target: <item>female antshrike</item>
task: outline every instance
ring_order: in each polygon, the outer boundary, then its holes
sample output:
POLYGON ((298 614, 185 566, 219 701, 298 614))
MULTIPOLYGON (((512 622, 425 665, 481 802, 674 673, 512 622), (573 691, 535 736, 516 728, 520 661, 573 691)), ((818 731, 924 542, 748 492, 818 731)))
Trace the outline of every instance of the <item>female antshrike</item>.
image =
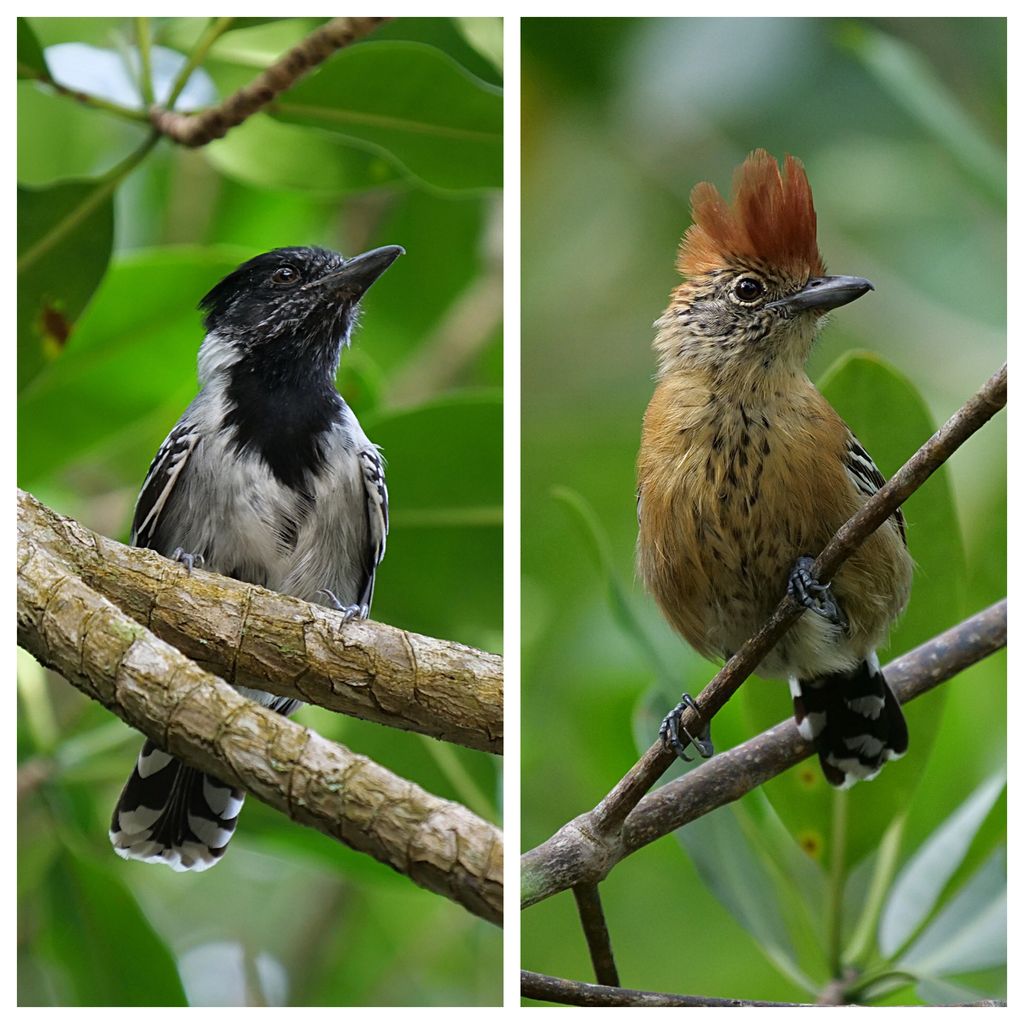
MULTIPOLYGON (((639 573, 670 623, 705 657, 729 657, 763 624, 787 589, 808 608, 759 665, 760 674, 789 677, 800 734, 816 741, 824 775, 835 786, 875 776, 885 762, 907 750, 907 729, 899 705, 883 678, 875 651, 908 601, 912 572, 903 517, 898 510, 854 552, 826 588, 808 573, 812 562, 838 528, 885 482, 869 455, 804 373, 804 365, 824 313, 864 295, 873 285, 861 278, 827 276, 816 242, 816 215, 803 165, 787 156, 784 175, 770 155, 759 149, 737 171, 731 207, 710 183, 697 184, 691 195, 693 222, 681 244, 677 266, 684 277, 657 325, 658 384, 645 415, 638 465, 639 573)), ((678 708, 662 730, 671 742, 678 723, 678 708)))
MULTIPOLYGON (((349 620, 369 615, 376 569, 384 554, 389 510, 382 459, 333 384, 341 352, 350 339, 363 294, 404 250, 389 245, 346 260, 335 251, 306 247, 276 249, 247 261, 213 288, 200 302, 207 333, 198 356, 200 391, 157 452, 137 500, 131 542, 177 559, 190 571, 195 565, 306 600, 332 604, 349 620)), ((244 792, 187 766, 147 739, 114 811, 110 834, 116 853, 125 858, 166 863, 176 870, 204 870, 218 861, 234 831, 244 792)), ((298 701, 239 686, 243 694, 286 716, 300 706, 298 701)))

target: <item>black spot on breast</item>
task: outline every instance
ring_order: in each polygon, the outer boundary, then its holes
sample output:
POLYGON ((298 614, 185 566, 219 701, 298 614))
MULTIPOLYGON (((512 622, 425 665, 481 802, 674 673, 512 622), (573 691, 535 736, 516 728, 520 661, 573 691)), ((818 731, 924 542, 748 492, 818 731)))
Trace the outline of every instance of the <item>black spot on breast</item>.
POLYGON ((235 452, 248 451, 261 456, 279 483, 297 490, 305 490, 309 481, 321 471, 325 463, 327 435, 339 418, 344 407, 341 399, 330 383, 311 388, 307 382, 269 378, 241 367, 232 377, 226 392, 230 408, 224 417, 223 427, 229 431, 235 452))

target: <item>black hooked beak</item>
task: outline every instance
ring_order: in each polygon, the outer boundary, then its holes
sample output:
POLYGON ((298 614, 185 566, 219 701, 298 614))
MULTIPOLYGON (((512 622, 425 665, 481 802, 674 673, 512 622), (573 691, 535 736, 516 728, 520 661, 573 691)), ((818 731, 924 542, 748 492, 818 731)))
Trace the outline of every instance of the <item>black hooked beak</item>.
POLYGON ((780 308, 791 313, 807 310, 827 311, 849 303, 874 289, 872 284, 864 278, 848 276, 828 276, 824 277, 811 278, 801 290, 789 296, 766 304, 765 308, 780 308))
POLYGON ((345 264, 341 269, 312 283, 318 289, 322 287, 333 292, 344 293, 357 297, 362 296, 399 256, 404 255, 405 251, 401 246, 393 245, 377 248, 351 258, 345 264))

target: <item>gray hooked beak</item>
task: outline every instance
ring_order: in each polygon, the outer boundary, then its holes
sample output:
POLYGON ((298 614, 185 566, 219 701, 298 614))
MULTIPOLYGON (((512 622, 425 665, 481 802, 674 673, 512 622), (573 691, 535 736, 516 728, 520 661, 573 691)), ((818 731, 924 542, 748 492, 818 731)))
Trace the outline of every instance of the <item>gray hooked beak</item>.
POLYGON ((405 251, 401 246, 394 245, 380 247, 350 258, 341 269, 312 283, 315 288, 323 287, 336 292, 346 292, 360 297, 390 266, 400 255, 404 255, 405 251))
POLYGON ((767 304, 764 308, 781 308, 790 313, 813 309, 823 312, 842 306, 855 300, 874 288, 872 284, 864 278, 848 276, 827 276, 811 278, 801 290, 791 295, 767 304))

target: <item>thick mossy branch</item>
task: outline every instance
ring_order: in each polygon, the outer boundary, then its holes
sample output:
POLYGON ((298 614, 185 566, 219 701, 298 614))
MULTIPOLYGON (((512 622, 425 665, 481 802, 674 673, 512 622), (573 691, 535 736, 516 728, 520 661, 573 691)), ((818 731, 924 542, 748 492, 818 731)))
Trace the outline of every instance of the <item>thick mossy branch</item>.
POLYGON ((434 796, 367 759, 241 696, 231 686, 207 672, 91 588, 29 533, 21 534, 18 555, 18 642, 39 660, 167 750, 189 763, 249 792, 289 816, 387 864, 425 888, 453 900, 487 921, 500 922, 502 911, 502 837, 499 830, 460 805, 434 796))
POLYGON ((342 624, 334 611, 197 569, 189 576, 182 567, 150 551, 128 547, 101 536, 47 508, 26 492, 18 492, 19 544, 45 550, 89 586, 202 667, 232 683, 253 687, 389 726, 410 730, 484 751, 501 754, 503 743, 503 663, 500 657, 451 642, 410 633, 371 621, 342 624))

